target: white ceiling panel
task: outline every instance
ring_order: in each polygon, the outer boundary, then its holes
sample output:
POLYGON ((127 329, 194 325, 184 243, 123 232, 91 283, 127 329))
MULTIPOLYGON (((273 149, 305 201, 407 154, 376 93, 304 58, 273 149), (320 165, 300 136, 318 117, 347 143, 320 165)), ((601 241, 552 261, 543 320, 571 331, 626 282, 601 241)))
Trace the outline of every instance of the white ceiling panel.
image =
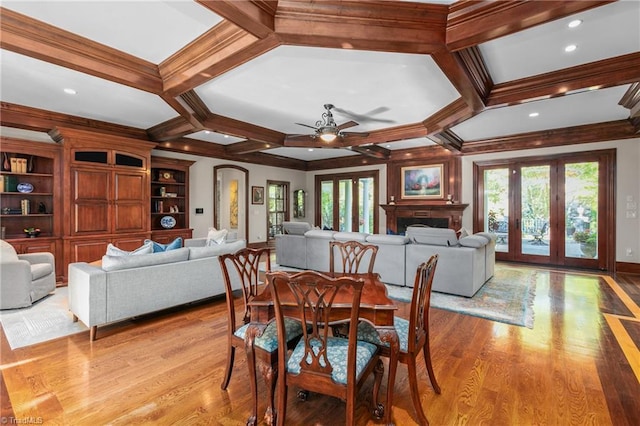
POLYGON ((596 61, 639 51, 640 47, 640 1, 633 0, 616 2, 593 9, 526 30, 482 44, 479 47, 494 83, 501 83, 596 61), (583 20, 582 24, 575 28, 569 28, 568 23, 576 19, 583 20), (578 49, 567 54, 563 49, 570 44, 576 44, 578 49))
POLYGON ((154 63, 158 64, 221 21, 220 17, 194 1, 188 0, 156 1, 141 1, 3 1, 2 6, 79 35, 154 63))
POLYGON ((464 140, 482 139, 496 137, 507 134, 515 134, 590 124, 606 121, 622 120, 629 117, 629 110, 617 104, 629 86, 627 85, 607 89, 584 92, 552 99, 544 100, 486 111, 452 128, 454 132, 464 140), (528 117, 532 113, 539 113, 537 117, 528 117), (607 108, 602 107, 607 104, 607 108))
MULTIPOLYGON (((309 133, 295 122, 314 126, 324 112, 323 104, 330 103, 340 108, 359 114, 365 114, 382 107, 389 109, 369 117, 385 122, 371 121, 349 129, 349 131, 365 131, 421 121, 459 97, 456 90, 429 56, 365 51, 285 46, 273 50, 197 88, 196 92, 205 102, 212 112, 290 134, 309 133)), ((351 119, 335 112, 335 119, 338 124, 351 119)))
POLYGON ((228 145, 245 140, 245 139, 235 137, 214 132, 208 131, 200 131, 187 136, 185 137, 195 139, 203 141, 215 143, 223 145, 228 145))
POLYGON ((312 148, 314 149, 285 147, 283 148, 277 148, 264 151, 266 153, 306 161, 321 160, 333 158, 353 156, 360 158, 359 155, 346 149, 336 149, 330 148, 324 149, 312 148))
POLYGON ((2 72, 2 77, 0 81, 0 89, 2 101, 103 121, 145 129, 177 116, 176 112, 157 96, 135 89, 5 50, 1 50, 0 65, 2 72), (73 89, 78 93, 72 96, 63 92, 65 88, 73 89))

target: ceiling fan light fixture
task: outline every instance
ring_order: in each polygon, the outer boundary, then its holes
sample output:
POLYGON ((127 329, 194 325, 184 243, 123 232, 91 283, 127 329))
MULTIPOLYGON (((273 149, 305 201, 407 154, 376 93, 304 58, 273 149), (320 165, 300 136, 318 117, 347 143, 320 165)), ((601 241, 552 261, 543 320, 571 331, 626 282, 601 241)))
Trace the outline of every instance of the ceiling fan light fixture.
POLYGON ((337 136, 337 134, 334 129, 330 128, 322 128, 320 129, 319 130, 319 136, 322 141, 327 142, 331 142, 335 140, 337 136))

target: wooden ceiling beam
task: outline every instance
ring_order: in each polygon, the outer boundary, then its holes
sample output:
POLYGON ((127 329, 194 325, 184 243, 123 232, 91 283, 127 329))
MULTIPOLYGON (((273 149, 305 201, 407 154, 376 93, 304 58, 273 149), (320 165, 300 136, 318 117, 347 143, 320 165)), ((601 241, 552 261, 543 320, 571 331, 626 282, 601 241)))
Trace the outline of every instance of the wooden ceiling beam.
POLYGON ((446 46, 449 51, 455 51, 467 48, 526 29, 596 7, 611 3, 616 0, 593 1, 589 0, 565 1, 514 1, 462 0, 450 5, 446 34, 446 46))
POLYGON ((156 65, 126 53, 18 13, 0 6, 0 47, 4 49, 117 83, 155 94, 162 94, 163 87, 161 78, 156 65))
POLYGON ((240 142, 228 145, 225 148, 225 152, 229 155, 242 155, 261 151, 282 146, 259 141, 251 140, 240 142))
POLYGON ((569 68, 525 78, 495 85, 492 90, 487 100, 488 107, 498 107, 523 103, 529 101, 566 95, 567 92, 594 87, 601 88, 612 87, 640 81, 640 51, 616 57, 593 62, 569 68))
POLYGON ((0 124, 4 126, 34 131, 47 133, 52 129, 56 127, 69 127, 93 131, 131 138, 138 139, 148 140, 145 130, 86 118, 59 113, 49 111, 5 102, 0 102, 0 124))
POLYGON ((413 124, 403 125, 369 132, 369 136, 365 137, 359 137, 345 138, 345 145, 358 146, 370 144, 384 143, 419 138, 427 136, 427 130, 422 123, 415 123, 413 124))
POLYGON ((150 128, 146 131, 149 139, 158 142, 166 141, 180 138, 193 133, 203 128, 195 128, 190 121, 181 116, 166 121, 150 128))
POLYGON ((422 3, 369 1, 365 2, 351 1, 326 1, 322 2, 279 0, 275 19, 276 34, 284 43, 308 46, 426 54, 444 49, 446 23, 448 6, 422 3))
POLYGON ((200 4, 220 16, 233 23, 237 26, 259 38, 264 38, 274 33, 274 16, 276 12, 277 5, 277 1, 249 0, 195 0, 200 4))
POLYGON ((427 132, 426 136, 434 135, 458 124, 474 116, 475 114, 462 98, 459 99, 446 106, 422 122, 427 132))
POLYGON ((211 114, 203 123, 207 129, 216 132, 255 141, 269 144, 273 147, 282 145, 286 135, 280 132, 230 118, 215 114, 211 114))
POLYGON ((497 138, 469 141, 464 142, 461 153, 465 155, 481 153, 511 151, 538 148, 572 145, 622 139, 637 138, 636 131, 630 120, 620 120, 611 122, 600 123, 578 126, 534 132, 513 135, 497 138))
POLYGON ((179 138, 175 140, 160 142, 155 149, 179 153, 183 153, 219 159, 223 159, 233 161, 240 161, 248 163, 255 164, 306 171, 308 168, 307 162, 300 160, 263 153, 251 153, 245 154, 240 157, 236 154, 231 154, 227 153, 223 145, 208 142, 185 138, 179 138))
POLYGON ((472 71, 467 69, 463 60, 455 53, 451 53, 443 51, 432 54, 432 58, 443 72, 447 78, 454 86, 467 104, 473 111, 480 112, 485 108, 485 100, 483 94, 486 90, 485 84, 490 83, 490 79, 483 84, 483 87, 477 86, 471 77, 472 71))
POLYGON ((444 148, 456 153, 458 153, 462 150, 463 143, 462 139, 452 131, 447 129, 432 136, 432 141, 434 137, 440 142, 435 142, 444 148))
POLYGON ((202 84, 245 62, 258 56, 281 44, 273 35, 262 40, 227 21, 223 21, 159 64, 159 70, 164 82, 164 89, 170 96, 177 96, 202 84))
POLYGON ((390 156, 391 150, 381 147, 377 145, 367 145, 365 146, 354 146, 350 147, 351 150, 365 156, 380 159, 388 159, 390 156))

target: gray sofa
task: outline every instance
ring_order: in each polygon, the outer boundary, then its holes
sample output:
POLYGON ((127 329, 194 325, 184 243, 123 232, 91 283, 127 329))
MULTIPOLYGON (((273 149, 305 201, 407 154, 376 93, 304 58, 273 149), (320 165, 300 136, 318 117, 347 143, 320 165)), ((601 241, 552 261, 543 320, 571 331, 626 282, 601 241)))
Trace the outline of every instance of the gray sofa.
MULTIPOLYGON (((242 240, 211 246, 204 246, 206 239, 185 240, 185 247, 165 252, 124 256, 103 256, 101 266, 81 262, 68 264, 68 278, 69 308, 74 316, 74 320, 80 320, 90 328, 90 339, 95 340, 98 326, 156 311, 216 296, 225 294, 222 272, 217 257, 222 254, 235 252, 246 247, 246 241, 242 240)), ((240 289, 240 278, 231 274, 233 289, 240 289)))
POLYGON ((439 254, 439 260, 433 284, 433 291, 471 297, 493 276, 495 261, 495 237, 487 233, 479 233, 458 239, 454 230, 449 229, 409 226, 405 236, 361 233, 357 232, 338 232, 327 230, 312 229, 307 225, 308 230, 302 235, 298 233, 276 236, 276 264, 284 266, 322 271, 329 271, 329 241, 334 240, 344 241, 354 240, 379 246, 373 271, 379 273, 383 282, 401 286, 413 286, 416 271, 419 264, 425 261, 433 254, 439 254))

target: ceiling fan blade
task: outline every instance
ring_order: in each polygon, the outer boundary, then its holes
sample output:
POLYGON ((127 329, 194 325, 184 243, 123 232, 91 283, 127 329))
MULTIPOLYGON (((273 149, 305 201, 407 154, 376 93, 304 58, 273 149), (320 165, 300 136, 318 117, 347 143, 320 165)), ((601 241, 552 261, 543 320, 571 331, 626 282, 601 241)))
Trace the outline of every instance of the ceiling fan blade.
POLYGON ((370 111, 364 114, 360 114, 347 110, 340 108, 334 107, 333 109, 337 112, 341 114, 349 117, 360 122, 374 122, 391 123, 395 123, 395 120, 371 117, 371 115, 376 115, 387 111, 390 109, 387 107, 381 106, 370 111))
POLYGON ((365 137, 369 136, 369 133, 365 132, 341 132, 341 135, 344 136, 353 137, 351 136, 360 137, 365 137))
POLYGON ((354 121, 349 121, 337 126, 338 131, 339 130, 340 130, 356 126, 358 125, 358 123, 354 121))
POLYGON ((310 128, 316 130, 317 130, 317 127, 301 123, 295 123, 295 124, 310 128))
POLYGON ((309 147, 313 146, 317 143, 316 138, 312 135, 287 135, 284 140, 284 147, 309 147))

